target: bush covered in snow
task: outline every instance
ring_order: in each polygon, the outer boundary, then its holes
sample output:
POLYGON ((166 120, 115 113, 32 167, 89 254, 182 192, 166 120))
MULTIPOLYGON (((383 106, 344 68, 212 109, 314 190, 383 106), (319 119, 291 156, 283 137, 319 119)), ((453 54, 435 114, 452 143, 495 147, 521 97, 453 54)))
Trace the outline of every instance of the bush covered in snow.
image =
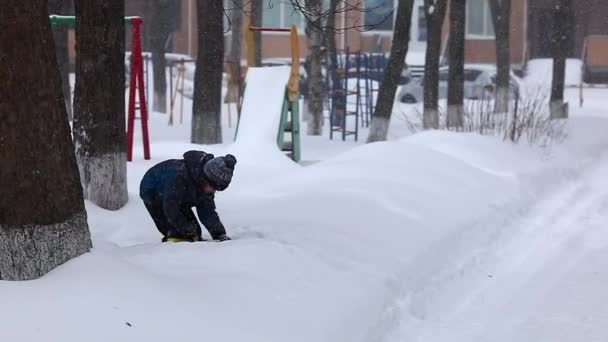
MULTIPOLYGON (((439 107, 439 115, 440 129, 461 132, 474 132, 484 135, 498 136, 516 143, 524 141, 532 145, 549 146, 554 143, 562 142, 566 138, 565 120, 555 120, 550 118, 547 94, 540 89, 511 102, 508 113, 494 113, 494 100, 471 100, 465 101, 464 112, 464 125, 460 127, 446 127, 446 112, 445 107, 439 107)), ((413 113, 403 114, 411 133, 422 131, 422 124, 423 112, 421 108, 417 108, 413 113)))

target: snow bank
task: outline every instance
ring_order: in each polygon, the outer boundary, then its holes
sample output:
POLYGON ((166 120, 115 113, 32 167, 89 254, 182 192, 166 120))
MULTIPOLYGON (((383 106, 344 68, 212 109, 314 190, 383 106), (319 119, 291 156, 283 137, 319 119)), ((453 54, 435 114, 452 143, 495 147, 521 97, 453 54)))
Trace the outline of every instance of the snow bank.
MULTIPOLYGON (((604 311, 595 304, 604 302, 599 282, 607 279, 604 272, 605 246, 598 216, 606 204, 603 192, 591 197, 578 196, 588 187, 606 188, 599 180, 607 169, 601 168, 588 173, 588 166, 600 159, 608 146, 608 120, 602 117, 573 115, 568 124, 568 142, 547 152, 509 144, 490 137, 444 132, 427 132, 394 141, 363 145, 308 167, 298 167, 253 138, 246 143, 209 146, 186 144, 188 130, 182 126, 166 127, 166 116, 153 115, 151 121, 153 161, 142 161, 140 144, 135 146, 135 162, 129 164, 129 205, 113 213, 86 203, 94 245, 92 252, 69 262, 39 280, 19 283, 0 282, 0 328, 6 341, 199 341, 322 342, 443 341, 508 340, 535 341, 569 337, 568 341, 604 339, 602 328, 608 325, 604 311), (148 167, 167 158, 179 158, 184 151, 194 148, 218 154, 233 152, 239 160, 230 190, 217 195, 218 212, 234 240, 225 243, 163 244, 138 196, 139 181, 148 167), (559 225, 546 221, 533 224, 521 219, 530 213, 544 213, 534 203, 575 177, 589 174, 592 183, 575 184, 545 205, 556 210, 549 212, 559 225), (566 239, 554 239, 547 253, 535 253, 552 234, 551 227, 558 225, 555 235, 576 237, 576 219, 598 221, 586 227, 591 233, 576 243, 561 245, 566 239), (558 216, 569 209, 565 203, 576 203, 574 217, 558 216), (578 329, 586 333, 580 339, 570 334, 578 329), (570 294, 563 309, 560 300, 570 294), (522 282, 507 281, 524 275, 522 282), (563 271, 549 271, 564 265, 563 271)), ((317 147, 324 150, 334 141, 317 147)))
POLYGON ((536 152, 508 145, 491 138, 440 132, 431 132, 392 142, 369 144, 307 168, 277 168, 260 176, 255 164, 244 163, 237 168, 237 181, 243 175, 256 175, 256 179, 238 182, 226 193, 218 195, 218 209, 234 241, 224 243, 160 244, 158 234, 137 198, 137 183, 148 165, 129 166, 131 203, 121 211, 112 214, 87 204, 95 247, 91 253, 70 262, 40 280, 24 283, 0 282, 0 322, 5 337, 11 340, 80 341, 165 341, 169 339, 198 342, 201 338, 217 341, 380 341, 407 316, 394 313, 395 298, 410 298, 405 311, 420 319, 433 312, 433 293, 441 289, 435 276, 451 264, 452 258, 492 239, 497 227, 487 225, 489 220, 508 216, 524 192, 518 173, 544 170, 536 152))
MULTIPOLYGON (((608 216, 606 173, 608 169, 606 139, 595 135, 595 147, 591 146, 588 138, 556 152, 551 158, 562 159, 561 167, 555 167, 549 172, 521 181, 533 189, 528 192, 528 206, 521 206, 521 214, 505 216, 506 220, 468 230, 459 231, 452 239, 435 244, 434 250, 450 250, 449 256, 429 254, 418 259, 426 265, 440 264, 426 277, 416 277, 413 291, 404 291, 391 309, 399 313, 399 318, 382 340, 392 342, 407 340, 423 342, 444 341, 558 341, 604 340, 608 335, 608 310, 604 304, 606 297, 600 289, 608 278, 605 271, 608 252, 608 239, 602 227, 608 216), (573 152, 586 145, 587 158, 577 159, 575 167, 567 168, 564 163, 573 162, 573 152), (455 241, 462 247, 460 252, 454 249, 455 241), (544 195, 533 194, 543 188, 544 195)), ((570 130, 577 136, 582 133, 595 134, 590 124, 606 126, 596 118, 586 118, 580 122, 574 121, 570 130)))
MULTIPOLYGON (((441 235, 471 219, 466 208, 498 206, 514 193, 512 179, 496 177, 459 160, 424 147, 401 142, 367 145, 334 159, 291 174, 270 174, 254 183, 237 185, 225 194, 219 195, 218 206, 230 233, 237 240, 220 244, 212 243, 161 245, 152 224, 135 197, 135 182, 129 183, 133 202, 115 215, 88 206, 95 245, 93 252, 54 271, 49 276, 26 285, 0 283, 0 296, 3 304, 2 327, 12 340, 34 340, 43 336, 46 341, 96 341, 145 339, 149 341, 163 341, 170 338, 193 342, 203 337, 218 341, 361 341, 375 322, 368 318, 381 315, 394 272, 441 235), (35 322, 30 328, 11 329, 26 321, 35 322), (174 329, 180 326, 196 327, 197 334, 188 329, 174 329), (117 228, 111 216, 122 216, 117 228), (118 248, 126 240, 133 242, 133 246, 118 248), (434 220, 438 211, 445 220, 434 220)), ((252 164, 236 172, 256 172, 252 164)), ((140 175, 131 174, 133 182, 140 175)))

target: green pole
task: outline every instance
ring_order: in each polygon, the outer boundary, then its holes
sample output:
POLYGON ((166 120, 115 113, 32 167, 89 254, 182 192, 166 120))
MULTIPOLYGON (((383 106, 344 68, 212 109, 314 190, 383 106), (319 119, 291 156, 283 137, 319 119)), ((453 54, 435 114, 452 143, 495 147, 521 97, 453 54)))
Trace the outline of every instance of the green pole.
POLYGON ((51 23, 52 26, 61 25, 73 25, 75 22, 75 17, 73 16, 52 15, 51 15, 49 16, 51 23))
MULTIPOLYGON (((75 16, 54 15, 50 15, 49 18, 53 27, 57 25, 74 25, 75 23, 75 16)), ((126 16, 128 17, 124 17, 125 21, 130 24, 132 21, 137 20, 141 20, 141 17, 135 16, 126 16)))

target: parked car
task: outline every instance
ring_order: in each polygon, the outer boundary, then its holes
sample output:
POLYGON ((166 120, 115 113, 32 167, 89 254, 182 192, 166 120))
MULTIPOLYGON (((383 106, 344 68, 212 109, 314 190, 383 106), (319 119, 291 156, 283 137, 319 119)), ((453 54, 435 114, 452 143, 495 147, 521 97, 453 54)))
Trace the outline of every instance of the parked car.
MULTIPOLYGON (((411 70, 408 65, 405 65, 402 71, 398 80, 398 85, 403 85, 411 82, 412 74, 411 70)), ((369 71, 368 76, 370 80, 380 83, 382 82, 386 68, 386 65, 381 69, 376 69, 369 71)))
MULTIPOLYGON (((496 86, 496 67, 492 65, 466 64, 464 70, 464 98, 474 100, 489 100, 494 98, 496 86)), ((424 77, 418 78, 410 78, 408 82, 402 85, 398 93, 399 102, 412 104, 423 101, 424 91, 424 77)), ((439 99, 447 98, 448 80, 448 74, 449 68, 446 66, 439 69, 439 99)), ((515 100, 519 95, 519 82, 515 74, 511 71, 510 92, 510 98, 515 100)))

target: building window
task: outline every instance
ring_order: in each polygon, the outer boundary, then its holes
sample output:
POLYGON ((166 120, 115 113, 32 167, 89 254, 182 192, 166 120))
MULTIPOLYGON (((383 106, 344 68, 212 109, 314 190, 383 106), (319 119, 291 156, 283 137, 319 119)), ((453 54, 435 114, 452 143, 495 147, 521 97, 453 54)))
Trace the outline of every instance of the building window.
POLYGON ((364 16, 364 30, 381 31, 392 31, 394 23, 394 15, 395 5, 394 0, 365 0, 364 3, 365 7, 364 16))
POLYGON ((489 1, 487 0, 468 0, 466 10, 466 32, 467 36, 494 38, 494 30, 489 1))
POLYGON ((420 42, 426 42, 427 40, 427 18, 424 6, 418 6, 418 23, 417 40, 420 42))
POLYGON ((295 24, 299 28, 303 27, 303 16, 298 10, 293 7, 292 3, 288 0, 275 0, 269 1, 265 0, 264 2, 263 15, 263 26, 267 27, 288 28, 295 24))

